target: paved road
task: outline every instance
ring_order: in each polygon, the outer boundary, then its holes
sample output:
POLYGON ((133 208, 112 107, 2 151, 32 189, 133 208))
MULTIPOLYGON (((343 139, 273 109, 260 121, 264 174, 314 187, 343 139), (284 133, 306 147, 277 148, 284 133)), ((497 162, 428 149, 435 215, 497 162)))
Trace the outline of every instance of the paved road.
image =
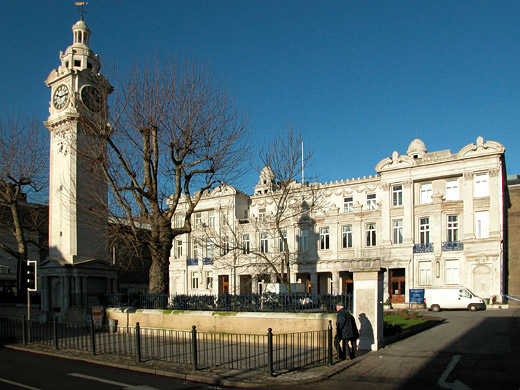
POLYGON ((42 355, 37 355, 8 349, 0 348, 0 389, 5 390, 58 390, 62 389, 87 390, 142 390, 201 389, 220 389, 217 387, 184 381, 176 379, 117 369, 55 358, 42 355))
MULTIPOLYGON (((380 351, 369 354, 363 360, 337 375, 318 385, 320 390, 339 389, 372 389, 383 390, 406 389, 481 389, 520 390, 520 309, 512 310, 471 312, 465 311, 452 311, 436 313, 447 320, 444 323, 424 332, 391 345, 380 351)), ((317 385, 299 386, 299 390, 308 389, 316 389, 317 385)))

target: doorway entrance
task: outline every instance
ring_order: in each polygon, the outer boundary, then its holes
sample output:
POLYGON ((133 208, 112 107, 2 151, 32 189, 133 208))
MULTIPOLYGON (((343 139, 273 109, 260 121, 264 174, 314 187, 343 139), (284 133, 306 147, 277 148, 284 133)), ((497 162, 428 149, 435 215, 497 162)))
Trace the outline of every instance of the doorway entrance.
POLYGON ((405 268, 400 268, 398 269, 390 269, 390 281, 389 288, 391 303, 405 303, 406 292, 405 273, 405 268))
POLYGON ((229 294, 229 276, 227 275, 219 275, 219 294, 229 294))
POLYGON ((354 290, 353 277, 353 273, 351 272, 340 272, 340 277, 342 281, 342 283, 341 294, 345 295, 346 294, 353 294, 354 290))

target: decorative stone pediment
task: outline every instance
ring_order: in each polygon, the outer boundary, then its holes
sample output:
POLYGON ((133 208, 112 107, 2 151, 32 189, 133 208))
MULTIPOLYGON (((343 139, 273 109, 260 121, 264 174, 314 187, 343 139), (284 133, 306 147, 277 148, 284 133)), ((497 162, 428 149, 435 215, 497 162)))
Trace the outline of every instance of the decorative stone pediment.
POLYGON ((408 156, 404 155, 399 156, 398 152, 394 151, 391 158, 386 158, 382 160, 376 165, 375 169, 378 173, 382 171, 413 167, 417 165, 413 158, 408 156))
POLYGON ((495 154, 501 154, 505 152, 505 147, 501 144, 495 141, 488 141, 484 142, 483 137, 479 136, 474 144, 470 144, 462 148, 457 154, 457 158, 461 159, 473 157, 478 155, 495 154))

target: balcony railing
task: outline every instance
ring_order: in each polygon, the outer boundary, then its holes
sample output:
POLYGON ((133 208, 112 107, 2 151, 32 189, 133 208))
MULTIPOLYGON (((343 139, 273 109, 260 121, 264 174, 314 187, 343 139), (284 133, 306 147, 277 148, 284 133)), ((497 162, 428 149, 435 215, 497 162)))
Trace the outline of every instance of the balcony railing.
POLYGON ((434 248, 434 247, 433 243, 427 243, 425 244, 414 244, 413 251, 413 253, 426 253, 433 252, 434 248))
POLYGON ((460 251, 464 250, 464 244, 460 241, 445 241, 447 242, 442 242, 442 251, 460 251))
POLYGON ((213 265, 213 259, 208 257, 204 257, 203 260, 203 265, 213 265))
POLYGON ((194 266, 198 265, 198 258, 188 258, 187 261, 187 265, 190 266, 194 266))

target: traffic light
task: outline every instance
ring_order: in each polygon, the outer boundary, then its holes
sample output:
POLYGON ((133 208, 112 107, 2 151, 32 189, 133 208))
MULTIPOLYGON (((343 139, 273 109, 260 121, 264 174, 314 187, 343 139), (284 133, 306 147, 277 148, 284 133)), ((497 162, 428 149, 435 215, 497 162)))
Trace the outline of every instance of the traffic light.
POLYGON ((27 289, 29 291, 37 291, 37 261, 33 260, 28 260, 26 263, 26 268, 25 266, 26 274, 25 272, 27 289))

